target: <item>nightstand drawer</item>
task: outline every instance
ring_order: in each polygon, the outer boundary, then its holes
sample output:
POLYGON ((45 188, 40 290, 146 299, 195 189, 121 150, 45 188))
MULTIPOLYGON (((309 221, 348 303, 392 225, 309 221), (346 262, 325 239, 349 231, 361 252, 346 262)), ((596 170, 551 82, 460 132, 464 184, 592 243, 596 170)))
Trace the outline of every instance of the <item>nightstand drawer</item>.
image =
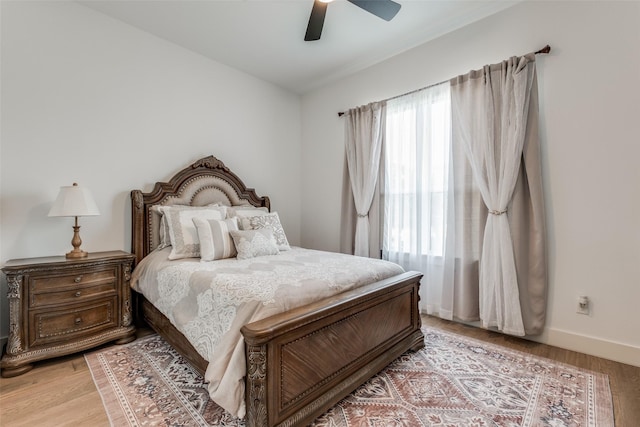
POLYGON ((44 275, 32 275, 30 278, 30 288, 31 292, 44 292, 66 287, 73 287, 97 284, 105 282, 116 282, 117 267, 112 267, 99 270, 79 269, 71 273, 68 271, 62 271, 57 275, 51 273, 44 275))
POLYGON ((29 307, 34 308, 50 305, 54 305, 74 302, 86 298, 93 298, 117 293, 117 268, 108 268, 100 271, 78 271, 71 274, 63 274, 56 276, 52 275, 42 276, 32 276, 29 281, 29 307))
POLYGON ((66 289, 61 291, 33 293, 30 294, 30 307, 34 308, 49 305, 55 305, 83 300, 89 298, 104 296, 116 293, 116 282, 113 282, 84 287, 76 287, 72 289, 66 289))
POLYGON ((91 304, 84 304, 57 311, 32 311, 30 321, 31 329, 29 335, 30 346, 35 346, 72 339, 76 337, 99 331, 103 329, 116 327, 118 325, 117 296, 108 299, 104 299, 91 304))

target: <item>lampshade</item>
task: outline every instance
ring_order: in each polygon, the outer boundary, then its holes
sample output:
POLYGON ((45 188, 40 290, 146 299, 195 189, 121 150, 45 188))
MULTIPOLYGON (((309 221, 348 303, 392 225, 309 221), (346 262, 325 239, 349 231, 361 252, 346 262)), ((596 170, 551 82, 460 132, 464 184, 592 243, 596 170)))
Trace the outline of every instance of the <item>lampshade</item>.
POLYGON ((47 215, 51 217, 60 216, 76 217, 81 216, 92 216, 99 215, 99 211, 95 202, 89 190, 75 183, 71 186, 65 186, 61 187, 58 195, 51 209, 47 215))

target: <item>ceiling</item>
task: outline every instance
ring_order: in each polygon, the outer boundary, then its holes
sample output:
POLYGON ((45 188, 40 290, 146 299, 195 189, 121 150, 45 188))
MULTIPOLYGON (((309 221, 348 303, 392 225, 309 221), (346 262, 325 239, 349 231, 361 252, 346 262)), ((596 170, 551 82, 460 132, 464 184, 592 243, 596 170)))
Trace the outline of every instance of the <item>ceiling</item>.
POLYGON ((458 0, 397 0, 403 7, 392 21, 387 22, 344 0, 336 0, 328 5, 322 36, 318 41, 307 42, 303 40, 312 6, 314 0, 79 0, 81 4, 190 50, 274 84, 302 94, 367 67, 458 28, 514 5, 518 1, 458 0))

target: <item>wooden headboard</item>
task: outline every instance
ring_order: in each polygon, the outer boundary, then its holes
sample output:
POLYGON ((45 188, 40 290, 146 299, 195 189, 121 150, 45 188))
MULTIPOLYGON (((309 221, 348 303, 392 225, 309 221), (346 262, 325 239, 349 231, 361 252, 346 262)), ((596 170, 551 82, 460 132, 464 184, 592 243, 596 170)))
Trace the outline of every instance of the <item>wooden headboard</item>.
POLYGON ((244 183, 219 160, 213 156, 200 159, 176 174, 167 182, 157 182, 151 192, 145 193, 139 190, 131 190, 132 208, 132 251, 136 256, 136 263, 156 248, 160 241, 159 237, 160 215, 150 208, 157 205, 179 205, 202 206, 214 203, 218 203, 229 206, 250 205, 270 209, 270 201, 268 197, 258 197, 253 188, 247 188, 244 183))

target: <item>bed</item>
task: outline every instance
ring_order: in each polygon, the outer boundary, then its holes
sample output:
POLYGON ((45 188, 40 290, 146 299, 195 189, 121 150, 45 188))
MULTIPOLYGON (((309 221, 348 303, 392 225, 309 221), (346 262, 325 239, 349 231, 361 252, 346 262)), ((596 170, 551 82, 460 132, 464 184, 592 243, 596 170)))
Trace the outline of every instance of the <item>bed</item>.
MULTIPOLYGON (((288 251, 259 258, 260 269, 289 269, 292 264, 311 264, 310 269, 334 274, 330 280, 342 283, 333 287, 332 295, 298 299, 304 304, 291 306, 283 303, 286 311, 272 313, 268 310, 252 314, 248 322, 238 326, 243 349, 233 363, 241 363, 242 411, 235 415, 245 416, 247 426, 295 426, 308 424, 406 351, 419 349, 425 345, 418 308, 420 273, 391 270, 384 261, 377 260, 384 275, 366 267, 344 267, 342 257, 349 257, 358 264, 370 259, 340 254, 325 253, 294 247, 288 251), (351 272, 357 269, 371 270, 369 276, 356 286, 351 284, 351 272), (333 268, 319 267, 313 263, 322 258, 329 259, 333 268), (268 266, 265 262, 273 262, 276 267, 268 266)), ((270 198, 259 196, 217 158, 210 156, 195 162, 177 173, 167 182, 157 182, 150 193, 132 190, 132 251, 136 257, 135 276, 149 269, 154 258, 158 263, 181 262, 197 273, 188 277, 204 274, 201 270, 211 270, 217 261, 205 262, 197 259, 166 261, 167 255, 175 250, 165 247, 166 232, 161 211, 184 205, 195 207, 222 206, 226 209, 257 209, 270 212, 270 198)), ((138 315, 168 342, 207 378, 214 362, 207 360, 201 341, 194 342, 188 333, 181 332, 179 322, 156 300, 157 307, 137 288, 135 279, 132 283, 138 315)), ((281 291, 277 286, 269 301, 263 298, 257 306, 268 306, 294 290, 301 287, 298 282, 281 291)), ((258 288, 269 287, 270 275, 252 275, 262 281, 258 288)), ((166 288, 169 278, 157 274, 157 288, 166 288)), ((250 263, 255 273, 256 260, 241 260, 238 251, 238 262, 250 263)), ((227 259, 223 264, 225 274, 235 260, 227 259)), ((294 273, 298 279, 308 273, 294 273)), ((229 331, 219 342, 225 341, 229 331)), ((269 235, 273 229, 267 226, 269 235)))

